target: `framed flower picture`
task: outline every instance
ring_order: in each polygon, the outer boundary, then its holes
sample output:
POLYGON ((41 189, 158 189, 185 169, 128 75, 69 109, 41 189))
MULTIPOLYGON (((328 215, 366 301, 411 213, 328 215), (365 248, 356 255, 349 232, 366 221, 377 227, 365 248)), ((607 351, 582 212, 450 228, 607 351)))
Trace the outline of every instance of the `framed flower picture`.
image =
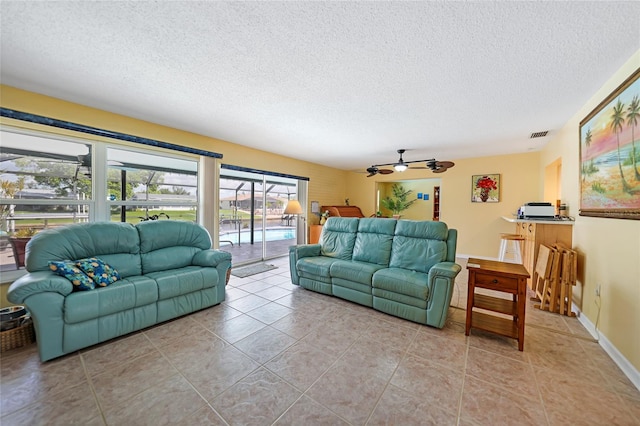
POLYGON ((484 175, 472 175, 472 194, 471 201, 481 203, 500 202, 500 174, 486 174, 484 175))

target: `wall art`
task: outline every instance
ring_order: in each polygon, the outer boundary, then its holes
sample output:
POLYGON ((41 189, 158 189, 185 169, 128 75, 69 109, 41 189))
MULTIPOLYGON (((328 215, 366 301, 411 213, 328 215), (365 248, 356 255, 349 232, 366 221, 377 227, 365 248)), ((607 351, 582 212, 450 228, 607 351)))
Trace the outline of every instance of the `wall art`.
POLYGON ((581 122, 579 127, 580 153, 580 215, 611 218, 640 219, 640 69, 637 69, 629 78, 604 100, 581 122))

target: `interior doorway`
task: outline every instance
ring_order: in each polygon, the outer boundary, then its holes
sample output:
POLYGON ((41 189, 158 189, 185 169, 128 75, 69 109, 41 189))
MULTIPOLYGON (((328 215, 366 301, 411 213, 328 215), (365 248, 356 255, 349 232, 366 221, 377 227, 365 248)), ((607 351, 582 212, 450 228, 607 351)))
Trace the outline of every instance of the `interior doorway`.
MULTIPOLYGON (((560 157, 545 167, 544 184, 544 201, 550 202, 558 207, 562 201, 562 159, 560 157)), ((555 213, 560 214, 560 211, 555 213)), ((566 212, 562 213, 566 215, 566 212)))
POLYGON ((439 217, 441 213, 441 209, 438 204, 437 208, 433 200, 437 199, 438 203, 442 196, 441 178, 426 178, 424 179, 398 180, 380 182, 376 182, 376 209, 384 216, 391 216, 392 212, 386 211, 382 205, 381 200, 388 196, 393 198, 392 189, 394 184, 402 185, 403 189, 412 191, 410 198, 417 200, 408 209, 401 213, 401 218, 413 220, 433 220, 436 209, 439 217), (436 190, 438 193, 436 197, 436 190))

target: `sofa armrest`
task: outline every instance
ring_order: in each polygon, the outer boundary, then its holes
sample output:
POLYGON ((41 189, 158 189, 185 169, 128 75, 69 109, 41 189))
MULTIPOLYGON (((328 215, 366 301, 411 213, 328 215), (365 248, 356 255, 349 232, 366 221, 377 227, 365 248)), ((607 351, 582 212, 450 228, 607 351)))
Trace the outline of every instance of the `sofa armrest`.
POLYGON ((29 297, 35 294, 47 292, 55 292, 65 296, 69 295, 73 290, 73 285, 69 280, 50 271, 36 271, 23 276, 10 285, 7 295, 7 299, 11 302, 17 304, 22 304, 29 297))
POLYGON ((299 285, 299 277, 297 273, 296 264, 298 260, 305 257, 309 257, 320 256, 321 250, 321 244, 306 244, 304 245, 297 245, 289 247, 289 262, 291 279, 293 284, 299 285))
POLYGON ((295 253, 296 260, 306 257, 320 256, 321 250, 321 244, 305 244, 303 245, 290 246, 290 253, 295 253))
POLYGON ((214 249, 207 249, 196 253, 193 257, 192 261, 192 265, 196 266, 216 268, 218 276, 218 283, 221 284, 217 286, 217 297, 220 302, 225 300, 225 296, 226 278, 228 273, 232 266, 232 254, 225 251, 214 249))
POLYGON ((429 299, 427 302, 427 324, 439 328, 443 327, 445 323, 455 284, 455 278, 461 270, 461 266, 453 262, 440 262, 433 266, 429 271, 428 285, 429 289, 429 299))
POLYGON ((437 277, 455 278, 461 270, 461 266, 453 262, 440 262, 433 266, 429 271, 429 281, 431 282, 437 277))
POLYGON ((232 257, 230 253, 224 251, 212 249, 208 249, 197 252, 193 257, 192 261, 192 265, 206 267, 215 267, 222 262, 228 261, 230 262, 232 257))

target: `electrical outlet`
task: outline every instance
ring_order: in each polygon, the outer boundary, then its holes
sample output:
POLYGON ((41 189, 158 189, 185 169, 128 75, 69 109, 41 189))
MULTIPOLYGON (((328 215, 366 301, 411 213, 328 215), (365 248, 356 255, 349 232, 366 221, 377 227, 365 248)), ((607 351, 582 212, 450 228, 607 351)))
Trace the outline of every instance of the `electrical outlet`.
POLYGON ((601 290, 601 286, 602 285, 598 284, 595 289, 595 295, 596 297, 600 297, 601 290))

